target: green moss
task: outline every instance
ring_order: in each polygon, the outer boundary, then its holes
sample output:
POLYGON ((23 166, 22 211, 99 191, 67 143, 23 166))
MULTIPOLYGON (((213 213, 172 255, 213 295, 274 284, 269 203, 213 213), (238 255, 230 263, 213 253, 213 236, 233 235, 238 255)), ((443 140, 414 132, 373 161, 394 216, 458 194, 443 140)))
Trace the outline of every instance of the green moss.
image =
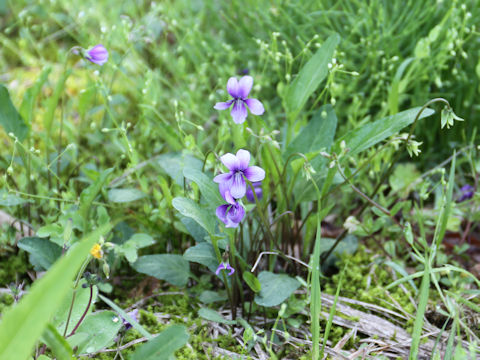
POLYGON ((22 250, 17 254, 13 254, 8 256, 4 256, 0 257, 0 284, 6 284, 15 283, 21 279, 17 278, 24 276, 29 268, 29 263, 26 255, 22 250))

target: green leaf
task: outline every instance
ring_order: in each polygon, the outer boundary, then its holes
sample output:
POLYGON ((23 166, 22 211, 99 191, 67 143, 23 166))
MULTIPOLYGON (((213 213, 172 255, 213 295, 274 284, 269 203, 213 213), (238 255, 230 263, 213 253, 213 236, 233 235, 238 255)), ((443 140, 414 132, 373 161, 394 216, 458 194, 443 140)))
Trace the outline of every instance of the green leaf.
POLYGON ((29 201, 17 196, 13 194, 8 193, 8 191, 4 189, 0 190, 0 206, 4 206, 7 207, 21 205, 26 203, 29 202, 29 201))
POLYGON ((168 254, 160 254, 158 255, 148 255, 140 257, 138 259, 132 266, 137 271, 166 281, 178 287, 184 287, 187 283, 190 274, 188 261, 184 259, 182 255, 168 254))
POLYGON ((83 226, 87 226, 88 215, 92 204, 96 197, 99 193, 106 182, 110 173, 114 170, 111 168, 102 172, 97 178, 94 182, 85 189, 84 189, 80 195, 80 203, 78 211, 82 218, 84 222, 83 226))
POLYGON ((228 324, 229 325, 236 324, 236 321, 226 319, 216 311, 208 308, 202 308, 198 311, 198 315, 206 320, 218 323, 228 324))
POLYGON ((185 326, 181 325, 171 325, 156 337, 140 347, 130 356, 129 360, 168 360, 173 355, 175 351, 183 347, 187 342, 189 338, 189 335, 185 326))
POLYGON ((35 237, 26 237, 21 239, 18 243, 18 247, 24 250, 29 253, 29 260, 32 265, 39 270, 48 270, 55 261, 61 256, 62 252, 62 248, 56 244, 47 239, 43 238, 35 237))
POLYGON ((415 180, 419 179, 421 175, 417 169, 414 163, 407 163, 405 164, 398 164, 395 168, 394 172, 389 178, 389 183, 392 189, 393 193, 397 195, 402 198, 406 198, 410 193, 411 191, 415 190, 415 180))
POLYGON ((137 189, 133 188, 126 188, 122 189, 112 189, 108 191, 108 200, 115 203, 122 203, 135 201, 143 198, 147 195, 141 191, 137 189))
POLYGON ((211 178, 201 171, 193 168, 184 168, 183 173, 184 177, 196 183, 198 186, 207 203, 211 207, 215 207, 224 203, 218 189, 218 184, 214 183, 212 178, 211 178))
MULTIPOLYGON (((79 287, 75 290, 72 288, 67 296, 62 303, 57 309, 51 321, 51 323, 55 326, 59 333, 63 334, 65 331, 65 326, 72 302, 73 293, 76 292, 75 299, 72 309, 66 335, 67 335, 71 332, 82 316, 85 311, 89 301, 90 295, 90 287, 83 288, 83 284, 86 284, 86 280, 82 279, 79 283, 79 287)), ((97 286, 93 286, 92 302, 88 310, 89 313, 93 308, 98 295, 98 290, 97 286)))
POLYGON ((33 284, 28 294, 21 299, 19 303, 4 312, 0 325, 0 359, 10 359, 23 360, 29 357, 36 342, 42 334, 52 316, 71 288, 73 278, 88 255, 90 249, 99 237, 111 230, 111 224, 106 224, 96 230, 72 247, 63 258, 53 265, 47 273, 33 284))
POLYGON ((70 346, 63 336, 62 337, 53 325, 49 324, 46 329, 42 337, 43 342, 50 348, 55 356, 59 360, 71 360, 72 358, 73 352, 70 346))
POLYGON ((3 85, 0 84, 0 124, 4 129, 7 134, 12 133, 17 137, 19 141, 23 141, 26 137, 28 133, 29 129, 27 125, 24 121, 11 101, 7 88, 3 85))
POLYGON ((185 252, 183 256, 186 260, 199 263, 206 266, 212 271, 214 271, 218 265, 218 261, 212 244, 206 242, 202 242, 192 247, 189 247, 185 252))
POLYGON ((183 186, 184 177, 183 176, 183 169, 186 168, 201 170, 203 166, 203 162, 199 159, 187 154, 173 153, 167 153, 159 156, 157 161, 160 166, 178 185, 183 186))
POLYGON ((207 231, 208 233, 213 234, 215 231, 215 218, 212 214, 211 211, 200 207, 197 203, 190 199, 182 197, 177 197, 172 200, 172 204, 181 214, 185 216, 193 219, 207 231))
POLYGON ((106 303, 114 310, 124 319, 129 323, 141 334, 149 339, 152 338, 152 334, 151 334, 145 329, 127 313, 124 310, 117 306, 114 302, 107 298, 101 295, 99 295, 100 299, 104 301, 106 303))
POLYGON ((200 295, 198 299, 204 304, 208 304, 223 301, 221 302, 227 301, 228 297, 225 293, 221 294, 218 294, 220 293, 216 291, 204 290, 200 295))
POLYGON ((182 224, 183 224, 190 235, 194 238, 196 242, 200 243, 201 242, 205 242, 208 235, 208 234, 203 227, 199 225, 196 221, 189 217, 181 217, 180 220, 182 224))
POLYGON ((307 124, 287 147, 283 155, 283 159, 286 160, 291 154, 298 153, 306 154, 319 151, 323 149, 328 150, 331 146, 333 142, 337 125, 337 118, 334 110, 331 105, 325 105, 320 108, 313 116, 311 120, 307 124))
POLYGON ((137 250, 141 248, 149 246, 155 243, 154 239, 150 235, 146 234, 138 233, 139 234, 134 234, 131 238, 124 243, 120 245, 114 247, 115 252, 124 256, 131 263, 135 262, 138 257, 137 250))
POLYGON ((255 302, 259 305, 268 307, 277 306, 287 299, 292 293, 300 287, 300 283, 297 279, 292 278, 285 274, 276 274, 266 271, 264 271, 259 274, 258 279, 261 285, 261 289, 259 293, 255 295, 255 302))
MULTIPOLYGON (((396 134, 405 127, 413 123, 414 120, 421 108, 417 107, 381 119, 373 122, 368 123, 360 127, 349 132, 335 142, 335 148, 339 151, 341 141, 345 141, 347 148, 351 149, 348 154, 353 155, 365 150, 396 134)), ((431 115, 435 112, 427 107, 422 113, 419 118, 419 120, 431 115)))
POLYGON ((124 324, 118 315, 111 311, 101 311, 87 316, 78 328, 75 334, 68 338, 67 340, 78 345, 77 354, 93 353, 96 352, 112 344, 118 332, 124 324), (88 334, 88 337, 86 338, 78 344, 76 341, 76 337, 84 337, 80 334, 88 334))
POLYGON ((341 39, 337 33, 328 38, 325 42, 317 51, 313 56, 303 67, 295 79, 288 87, 285 99, 288 112, 289 112, 293 118, 302 108, 308 99, 317 89, 328 73, 328 64, 331 60, 335 49, 341 39))
POLYGON ((249 271, 244 271, 242 276, 247 285, 251 288, 250 289, 256 293, 260 292, 261 290, 261 283, 253 273, 249 271))

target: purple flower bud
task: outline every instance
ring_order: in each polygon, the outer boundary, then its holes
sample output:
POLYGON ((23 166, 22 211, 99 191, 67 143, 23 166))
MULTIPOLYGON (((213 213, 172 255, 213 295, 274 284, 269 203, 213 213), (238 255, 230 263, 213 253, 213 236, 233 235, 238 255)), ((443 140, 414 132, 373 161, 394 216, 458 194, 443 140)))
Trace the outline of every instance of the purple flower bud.
POLYGON ((91 62, 101 66, 107 62, 108 58, 109 55, 107 50, 103 45, 99 44, 92 48, 87 51, 85 55, 85 58, 91 62))
POLYGON ((236 270, 227 263, 223 263, 223 261, 217 268, 215 274, 218 275, 219 275, 220 271, 225 270, 229 270, 229 273, 226 275, 231 276, 235 271, 236 270))
MULTIPOLYGON (((257 199, 259 199, 260 200, 263 196, 263 194, 261 186, 261 182, 254 182, 256 183, 252 183, 257 199)), ((250 202, 255 203, 255 198, 252 190, 250 186, 247 185, 246 196, 247 200, 250 202)))
POLYGON ((464 201, 472 198, 474 194, 475 190, 476 189, 472 186, 468 184, 466 185, 465 185, 460 189, 461 193, 461 195, 457 202, 462 202, 464 201))

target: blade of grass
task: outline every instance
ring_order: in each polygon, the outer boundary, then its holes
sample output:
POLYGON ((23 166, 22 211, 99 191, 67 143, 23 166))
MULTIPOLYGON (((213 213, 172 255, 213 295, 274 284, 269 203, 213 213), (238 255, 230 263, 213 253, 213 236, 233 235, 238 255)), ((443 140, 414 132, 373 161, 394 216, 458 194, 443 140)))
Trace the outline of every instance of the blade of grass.
POLYGON ((0 323, 0 360, 8 360, 15 359, 20 360, 27 359, 31 354, 33 347, 44 331, 49 321, 71 288, 72 280, 94 244, 99 238, 110 230, 112 225, 108 223, 100 227, 87 236, 51 267, 45 276, 34 283, 29 293, 16 305, 6 311, 0 323))
POLYGON ((323 341, 321 350, 320 351, 320 358, 323 358, 324 350, 327 343, 328 338, 330 330, 332 325, 338 299, 340 291, 343 281, 345 273, 345 271, 347 268, 349 264, 348 259, 347 262, 344 267, 340 276, 339 282, 338 283, 334 300, 332 306, 330 310, 329 317, 325 328, 323 341))

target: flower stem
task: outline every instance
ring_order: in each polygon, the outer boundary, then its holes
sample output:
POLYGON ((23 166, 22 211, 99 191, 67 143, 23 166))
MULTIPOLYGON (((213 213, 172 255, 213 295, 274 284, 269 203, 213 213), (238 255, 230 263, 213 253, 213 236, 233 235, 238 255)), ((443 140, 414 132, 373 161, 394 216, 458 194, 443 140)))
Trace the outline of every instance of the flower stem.
POLYGON ((63 335, 65 337, 68 330, 68 327, 73 309, 74 303, 75 301, 77 288, 80 280, 90 260, 89 256, 84 262, 81 269, 77 275, 77 276, 73 289, 72 299, 67 317, 67 318, 63 335))
POLYGON ((67 337, 67 338, 75 334, 76 331, 84 319, 87 314, 92 302, 93 296, 93 286, 91 285, 89 286, 90 290, 90 294, 88 302, 85 310, 81 317, 72 331, 67 337))

